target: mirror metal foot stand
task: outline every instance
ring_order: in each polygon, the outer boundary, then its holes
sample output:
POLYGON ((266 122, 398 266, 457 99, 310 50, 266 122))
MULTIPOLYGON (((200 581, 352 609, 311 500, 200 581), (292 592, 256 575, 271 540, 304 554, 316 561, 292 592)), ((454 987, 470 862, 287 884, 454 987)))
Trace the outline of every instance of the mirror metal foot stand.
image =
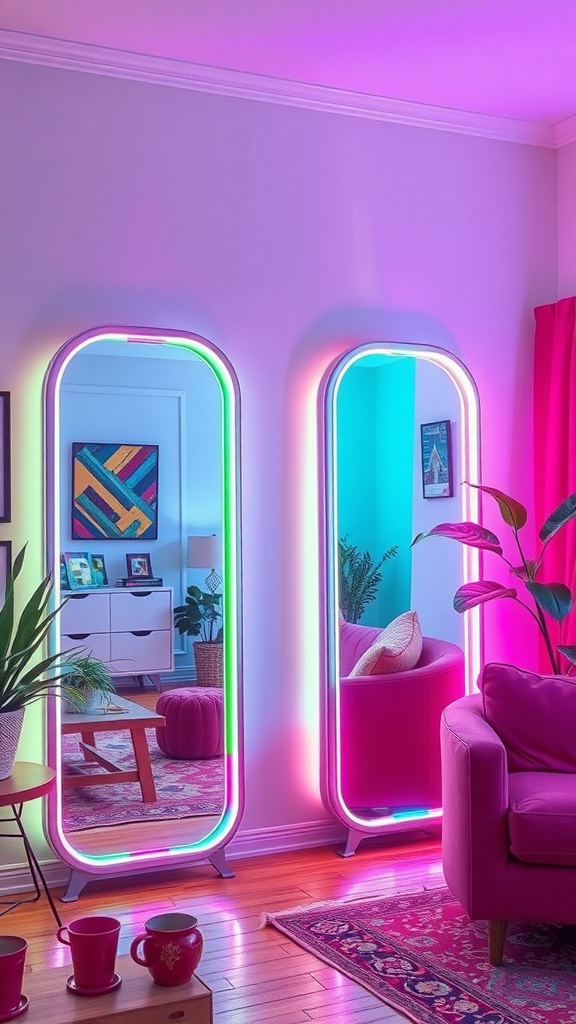
POLYGON ((349 857, 353 855, 362 839, 366 838, 366 833, 362 831, 349 828, 346 842, 343 848, 337 850, 336 852, 343 857, 349 857))
MULTIPOLYGON (((104 876, 82 871, 78 869, 71 869, 68 884, 65 892, 61 895, 60 900, 65 903, 76 901, 88 883, 98 878, 107 877, 111 878, 116 876, 110 875, 104 876)), ((212 865, 222 878, 231 878, 235 877, 235 872, 231 870, 226 859, 225 848, 221 848, 211 853, 207 859, 212 865)))
POLYGON ((214 851, 208 858, 209 861, 220 875, 223 878, 230 878, 235 877, 235 873, 230 868, 226 860, 225 848, 221 848, 214 851))
POLYGON ((84 888, 95 876, 87 872, 84 872, 77 869, 71 869, 67 888, 60 898, 63 903, 76 901, 84 888))

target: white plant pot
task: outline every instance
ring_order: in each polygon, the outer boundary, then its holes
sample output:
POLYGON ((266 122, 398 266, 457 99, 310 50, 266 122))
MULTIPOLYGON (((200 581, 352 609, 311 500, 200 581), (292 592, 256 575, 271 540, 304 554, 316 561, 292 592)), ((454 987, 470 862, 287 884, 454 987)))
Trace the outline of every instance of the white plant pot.
POLYGON ((25 713, 25 707, 14 710, 0 713, 0 780, 4 780, 10 777, 12 773, 25 713))
POLYGON ((106 706, 110 703, 111 695, 108 693, 96 690, 90 690, 86 692, 86 698, 82 706, 76 706, 68 698, 63 698, 63 705, 62 710, 66 713, 73 713, 82 714, 92 712, 106 706))

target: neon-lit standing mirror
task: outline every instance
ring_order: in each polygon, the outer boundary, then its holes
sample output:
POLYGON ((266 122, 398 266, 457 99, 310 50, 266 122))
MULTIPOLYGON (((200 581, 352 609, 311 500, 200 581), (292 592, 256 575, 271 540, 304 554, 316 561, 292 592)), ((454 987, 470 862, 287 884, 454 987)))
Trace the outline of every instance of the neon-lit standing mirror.
POLYGON ((46 568, 55 576, 55 603, 65 602, 50 640, 52 651, 79 650, 104 660, 113 674, 112 708, 74 717, 60 701, 50 702, 48 718, 48 758, 57 773, 57 787, 48 800, 48 839, 72 873, 64 900, 75 899, 90 878, 170 865, 178 866, 209 860, 223 876, 230 875, 224 849, 237 829, 243 809, 241 631, 239 389, 233 369, 222 353, 207 340, 191 333, 105 326, 76 336, 59 350, 48 370, 45 387, 46 457, 46 568), (204 685, 191 637, 173 631, 173 608, 183 604, 189 585, 221 591, 221 670, 204 685), (203 693, 215 722, 210 742, 197 732, 194 706, 185 700, 194 685, 193 702, 203 693), (160 582, 122 588, 131 566, 149 571, 160 582), (154 717, 161 702, 172 739, 161 742, 154 717), (84 555, 98 571, 89 582, 73 575, 84 555), (220 564, 207 566, 190 551, 219 550, 220 564), (185 715, 190 738, 183 742, 177 735, 181 715, 185 715), (137 724, 142 713, 149 722, 145 729, 137 724))
POLYGON ((320 519, 321 725, 321 786, 325 805, 349 831, 343 855, 351 855, 364 836, 394 832, 432 822, 441 817, 439 790, 439 749, 435 730, 426 724, 440 713, 433 703, 442 700, 435 682, 423 694, 418 708, 409 702, 410 687, 391 674, 357 679, 348 676, 364 647, 351 655, 350 647, 369 634, 341 620, 340 559, 345 546, 353 546, 361 558, 366 552, 377 564, 384 553, 396 550, 381 565, 382 580, 357 622, 376 633, 405 612, 417 611, 429 658, 455 660, 455 667, 444 671, 446 703, 474 687, 480 661, 480 610, 461 616, 454 611, 451 599, 460 584, 479 577, 478 551, 434 537, 412 548, 412 538, 440 522, 474 520, 478 514, 478 491, 460 484, 480 481, 479 412, 475 386, 466 368, 451 354, 429 346, 375 343, 362 345, 339 357, 326 371, 321 382, 319 408, 320 519), (423 487, 426 453, 422 446, 421 425, 446 422, 451 442, 452 494, 440 498, 425 497, 423 487))

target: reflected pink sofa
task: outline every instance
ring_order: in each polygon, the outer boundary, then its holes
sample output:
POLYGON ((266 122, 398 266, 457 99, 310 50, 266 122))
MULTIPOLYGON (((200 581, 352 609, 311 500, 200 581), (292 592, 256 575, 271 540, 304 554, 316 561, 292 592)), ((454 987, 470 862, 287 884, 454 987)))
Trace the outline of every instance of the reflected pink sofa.
POLYGON ((341 622, 340 629, 341 783, 343 799, 348 808, 365 811, 387 809, 391 811, 441 807, 441 784, 439 726, 442 709, 465 692, 463 651, 457 646, 442 640, 424 637, 422 653, 417 666, 412 670, 381 675, 347 677, 359 658, 370 647, 382 628, 341 622))
POLYGON ((482 694, 466 695, 445 709, 440 727, 443 781, 443 868, 447 884, 470 918, 489 920, 489 963, 501 965, 508 920, 576 924, 576 681, 562 676, 548 680, 510 667, 490 665, 484 671, 492 670, 493 701, 485 706, 482 694), (508 708, 501 707, 510 673, 517 692, 511 691, 508 708), (508 736, 508 747, 486 718, 499 719, 499 732, 508 736), (555 723, 549 713, 558 688, 560 692, 555 723), (498 687, 498 669, 501 673, 502 688, 498 687))

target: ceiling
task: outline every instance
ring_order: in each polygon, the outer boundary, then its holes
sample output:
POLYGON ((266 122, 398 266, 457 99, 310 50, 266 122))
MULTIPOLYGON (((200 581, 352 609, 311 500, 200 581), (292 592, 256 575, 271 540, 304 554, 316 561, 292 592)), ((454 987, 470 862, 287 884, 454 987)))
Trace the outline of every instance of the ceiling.
POLYGON ((0 0, 0 45, 0 56, 30 60, 29 54, 46 47, 46 39, 79 47, 105 47, 115 51, 118 61, 129 55, 170 60, 320 87, 553 126, 576 115, 576 0, 0 0))

